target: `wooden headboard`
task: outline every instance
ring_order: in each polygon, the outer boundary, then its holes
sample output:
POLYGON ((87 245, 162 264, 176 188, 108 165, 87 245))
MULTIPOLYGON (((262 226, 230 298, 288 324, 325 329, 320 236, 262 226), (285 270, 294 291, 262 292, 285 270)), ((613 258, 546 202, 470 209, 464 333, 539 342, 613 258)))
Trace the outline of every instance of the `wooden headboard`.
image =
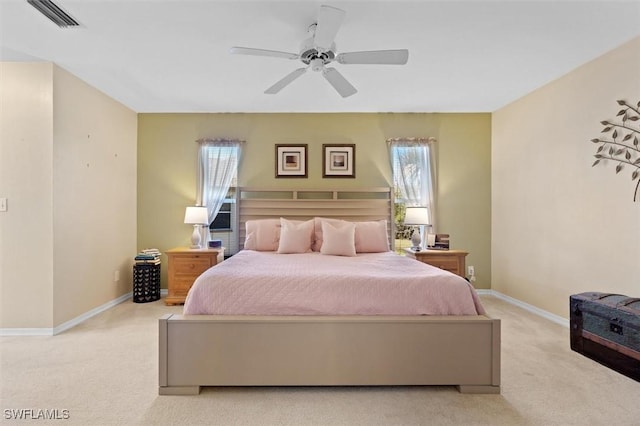
POLYGON ((237 194, 238 210, 239 248, 243 248, 246 235, 245 223, 249 220, 284 217, 295 220, 306 220, 316 217, 323 217, 355 221, 386 220, 389 234, 390 245, 393 249, 395 230, 393 208, 393 189, 388 187, 345 189, 273 189, 240 187, 237 194))

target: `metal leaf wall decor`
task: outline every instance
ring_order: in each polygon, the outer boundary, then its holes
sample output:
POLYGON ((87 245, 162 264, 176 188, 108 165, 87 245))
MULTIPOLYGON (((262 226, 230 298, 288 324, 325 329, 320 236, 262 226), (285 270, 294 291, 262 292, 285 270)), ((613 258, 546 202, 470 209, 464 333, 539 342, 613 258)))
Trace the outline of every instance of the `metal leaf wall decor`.
POLYGON ((598 145, 595 155, 596 159, 592 166, 610 163, 616 164, 615 169, 616 174, 620 173, 625 167, 632 169, 631 178, 632 181, 637 181, 634 192, 633 201, 640 201, 640 148, 639 144, 640 136, 640 100, 635 106, 624 100, 618 100, 617 103, 623 108, 618 111, 615 120, 606 120, 600 122, 604 127, 601 133, 603 135, 590 141, 598 145))

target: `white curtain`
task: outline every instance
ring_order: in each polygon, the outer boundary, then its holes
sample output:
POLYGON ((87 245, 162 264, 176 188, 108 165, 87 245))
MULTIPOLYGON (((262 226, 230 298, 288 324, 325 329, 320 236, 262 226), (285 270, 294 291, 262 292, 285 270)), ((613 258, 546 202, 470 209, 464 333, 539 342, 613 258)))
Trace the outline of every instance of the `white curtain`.
MULTIPOLYGON (((237 176, 237 170, 244 141, 221 139, 199 139, 198 162, 196 205, 208 207, 209 224, 213 221, 220 209, 226 197, 233 178, 237 176)), ((203 244, 208 244, 209 238, 209 230, 207 226, 203 231, 203 244)))
POLYGON ((436 173, 434 149, 436 140, 432 138, 394 138, 387 141, 393 174, 394 186, 399 193, 398 197, 404 202, 407 207, 413 206, 428 207, 429 222, 432 226, 433 232, 436 232, 436 173))

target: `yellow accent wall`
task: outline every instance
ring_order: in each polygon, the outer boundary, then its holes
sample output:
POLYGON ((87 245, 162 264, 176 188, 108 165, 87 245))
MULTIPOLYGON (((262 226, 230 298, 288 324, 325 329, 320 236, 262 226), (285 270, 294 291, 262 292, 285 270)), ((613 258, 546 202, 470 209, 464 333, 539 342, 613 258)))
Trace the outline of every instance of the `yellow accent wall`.
POLYGON ((492 289, 557 315, 568 318, 569 295, 583 292, 594 291, 624 294, 637 297, 640 293, 640 202, 633 202, 633 192, 636 183, 631 180, 631 166, 616 174, 614 162, 592 167, 597 146, 589 141, 601 136, 602 120, 614 120, 620 108, 616 101, 623 98, 634 104, 640 100, 640 36, 507 106, 495 112, 492 117, 492 289))
MULTIPOLYGON (((191 226, 183 223, 185 206, 194 204, 196 196, 196 175, 197 139, 223 137, 247 140, 239 170, 239 182, 241 186, 318 188, 390 186, 391 172, 385 140, 392 137, 431 136, 437 138, 438 188, 439 205, 438 210, 439 232, 451 234, 452 247, 471 251, 466 263, 476 266, 477 288, 489 288, 491 281, 490 260, 491 208, 490 204, 491 114, 368 113, 248 114, 138 114, 138 248, 156 247, 163 251, 178 246, 190 245, 191 226), (356 145, 356 179, 322 178, 322 143, 348 143, 356 145), (275 144, 294 143, 308 144, 308 178, 275 178, 275 144)), ((166 288, 166 267, 163 267, 163 284, 166 288)))

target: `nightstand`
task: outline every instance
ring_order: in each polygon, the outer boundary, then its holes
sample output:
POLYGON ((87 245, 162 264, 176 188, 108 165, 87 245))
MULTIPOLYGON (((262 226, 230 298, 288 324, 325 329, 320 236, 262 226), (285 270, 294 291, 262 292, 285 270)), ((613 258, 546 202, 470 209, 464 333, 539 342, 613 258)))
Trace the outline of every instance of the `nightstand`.
POLYGON ((208 249, 210 248, 198 249, 193 249, 181 247, 169 250, 165 252, 168 258, 168 295, 165 300, 166 305, 184 304, 187 294, 196 278, 205 271, 211 267, 223 261, 224 257, 224 248, 208 249))
POLYGON ((414 251, 410 248, 406 248, 405 251, 406 255, 422 262, 456 274, 464 278, 465 276, 465 257, 467 256, 468 252, 460 250, 431 250, 427 249, 418 252, 414 251))

